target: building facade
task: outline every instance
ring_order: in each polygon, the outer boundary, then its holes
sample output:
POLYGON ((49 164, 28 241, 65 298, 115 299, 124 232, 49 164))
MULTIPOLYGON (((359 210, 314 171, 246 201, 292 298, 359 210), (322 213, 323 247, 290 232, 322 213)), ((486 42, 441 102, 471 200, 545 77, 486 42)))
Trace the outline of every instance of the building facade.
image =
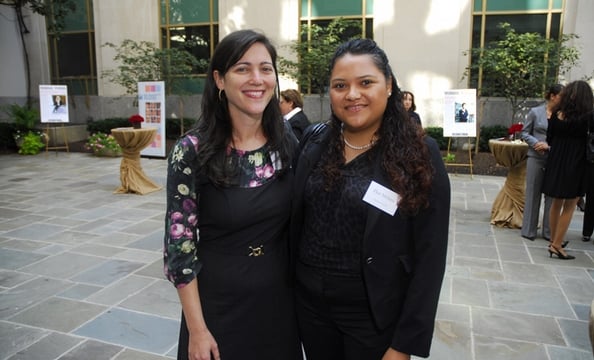
MULTIPOLYGON (((119 44, 126 39, 151 42, 160 47, 178 47, 186 49, 199 58, 208 59, 218 40, 234 30, 252 28, 261 30, 274 41, 281 57, 294 58, 287 45, 298 39, 300 26, 315 23, 324 24, 339 16, 360 21, 365 35, 374 39, 388 54, 400 87, 413 92, 424 126, 442 126, 443 95, 446 90, 474 87, 464 75, 470 60, 463 52, 489 41, 498 22, 507 21, 519 31, 538 32, 553 39, 563 33, 572 33, 580 36, 571 43, 581 50, 580 63, 561 81, 565 82, 593 76, 594 66, 594 3, 590 0, 445 0, 345 0, 338 2, 314 0, 242 0, 77 0, 77 12, 68 17, 66 27, 59 38, 46 31, 46 18, 30 12, 24 13, 28 33, 24 34, 29 64, 31 94, 36 98, 39 84, 68 84, 71 99, 71 123, 83 123, 90 118, 97 119, 115 116, 127 116, 135 112, 133 101, 121 97, 124 90, 101 75, 116 66, 114 49, 104 44, 119 44)), ((0 50, 2 61, 0 72, 0 104, 23 102, 27 94, 27 69, 14 10, 7 6, 0 6, 0 50)), ((198 72, 187 87, 196 94, 183 101, 168 99, 168 113, 181 112, 188 117, 198 117, 200 86, 203 77, 198 72)), ((329 108, 317 95, 307 97, 305 107, 311 120, 327 119, 329 108)), ((482 123, 489 124, 509 115, 509 109, 503 101, 490 101, 482 123)), ((296 87, 291 79, 281 78, 281 88, 296 87)))

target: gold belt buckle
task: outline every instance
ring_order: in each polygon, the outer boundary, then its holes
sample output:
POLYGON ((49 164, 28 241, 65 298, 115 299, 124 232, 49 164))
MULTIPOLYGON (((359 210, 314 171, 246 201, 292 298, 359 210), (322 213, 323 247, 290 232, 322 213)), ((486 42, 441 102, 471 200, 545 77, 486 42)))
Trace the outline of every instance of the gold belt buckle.
POLYGON ((264 255, 263 245, 261 245, 259 246, 254 248, 251 246, 249 246, 249 248, 250 252, 248 256, 252 256, 256 257, 259 256, 264 255))

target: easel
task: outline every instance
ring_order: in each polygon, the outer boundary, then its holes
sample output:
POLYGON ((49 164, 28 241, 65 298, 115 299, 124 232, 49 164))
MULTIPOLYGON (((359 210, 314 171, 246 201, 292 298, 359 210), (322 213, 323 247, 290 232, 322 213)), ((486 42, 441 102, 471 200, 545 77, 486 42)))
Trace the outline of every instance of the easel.
MULTIPOLYGON (((46 146, 46 157, 47 155, 49 150, 53 150, 64 149, 69 153, 69 147, 67 139, 67 134, 66 129, 63 123, 62 123, 60 127, 52 127, 54 130, 54 135, 58 136, 57 135, 58 129, 62 129, 61 130, 63 137, 64 145, 60 146, 49 146, 50 139, 49 138, 50 127, 49 123, 47 123, 45 132, 46 136, 45 138, 46 146)), ((56 152, 56 157, 57 155, 57 150, 56 152)))
MULTIPOLYGON (((468 137, 468 143, 467 141, 468 147, 468 163, 451 163, 447 161, 447 158, 444 162, 445 166, 464 167, 469 167, 471 179, 473 179, 473 173, 472 152, 472 148, 470 140, 472 138, 468 137)), ((450 154, 451 142, 452 137, 448 137, 448 144, 446 156, 450 154)), ((475 144, 477 139, 479 138, 475 138, 475 144)))

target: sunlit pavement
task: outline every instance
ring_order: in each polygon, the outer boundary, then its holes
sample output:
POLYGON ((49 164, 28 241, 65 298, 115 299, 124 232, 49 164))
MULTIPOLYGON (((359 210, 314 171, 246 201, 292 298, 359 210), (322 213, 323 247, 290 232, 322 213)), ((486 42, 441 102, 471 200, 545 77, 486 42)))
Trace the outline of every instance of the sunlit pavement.
MULTIPOLYGON (((120 158, 98 158, 86 153, 60 153, 32 155, 0 155, 0 359, 81 359, 146 360, 175 358, 180 309, 175 289, 162 275, 162 245, 165 190, 143 195, 113 193, 118 186, 120 158)), ((587 328, 590 305, 594 297, 594 244, 581 242, 582 212, 576 211, 567 236, 570 243, 567 249, 577 260, 564 261, 549 257, 544 239, 529 241, 520 237, 519 230, 496 228, 489 224, 491 205, 505 178, 488 176, 451 175, 452 199, 448 261, 430 360, 545 359, 593 359, 587 328)), ((166 162, 162 159, 141 158, 143 170, 158 184, 165 185, 166 162)))

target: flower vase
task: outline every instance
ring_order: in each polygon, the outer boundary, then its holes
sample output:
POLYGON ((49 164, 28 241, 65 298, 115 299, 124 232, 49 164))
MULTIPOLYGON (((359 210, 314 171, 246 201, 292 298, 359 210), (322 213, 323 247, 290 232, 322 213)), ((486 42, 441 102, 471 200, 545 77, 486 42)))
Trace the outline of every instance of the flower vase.
POLYGON ((133 128, 136 129, 141 129, 141 124, 140 122, 136 122, 134 123, 133 124, 133 128))

